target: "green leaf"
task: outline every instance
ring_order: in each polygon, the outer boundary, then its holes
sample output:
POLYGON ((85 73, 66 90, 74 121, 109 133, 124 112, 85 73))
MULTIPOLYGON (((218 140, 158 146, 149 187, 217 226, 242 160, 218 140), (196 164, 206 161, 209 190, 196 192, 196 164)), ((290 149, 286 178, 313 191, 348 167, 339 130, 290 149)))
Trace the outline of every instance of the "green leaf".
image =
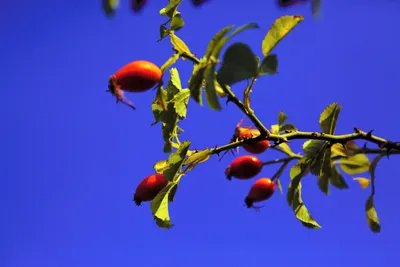
POLYGON ((162 228, 168 229, 172 227, 173 225, 170 219, 169 212, 169 207, 168 203, 170 198, 169 196, 171 192, 175 186, 175 183, 171 182, 167 184, 167 186, 162 189, 152 201, 150 207, 155 220, 157 225, 162 228))
POLYGON ((280 113, 279 111, 278 118, 278 125, 281 126, 287 121, 288 117, 285 113, 281 111, 280 113))
POLYGON ((161 69, 163 73, 174 64, 176 63, 179 58, 179 54, 177 53, 174 54, 162 65, 160 69, 161 69))
POLYGON ((170 202, 174 202, 174 198, 178 188, 178 184, 177 183, 173 183, 173 187, 172 187, 168 197, 168 201, 170 202))
POLYGON ((205 76, 205 87, 206 99, 209 107, 213 110, 221 110, 222 108, 220 104, 218 96, 216 91, 215 82, 216 79, 215 74, 215 64, 209 64, 209 65, 206 69, 204 74, 205 76))
POLYGON ((161 160, 160 162, 159 160, 156 164, 155 163, 153 167, 157 173, 162 174, 168 167, 168 161, 166 160, 161 160))
POLYGON ((303 149, 305 153, 305 155, 302 159, 307 162, 310 166, 311 173, 314 175, 319 176, 320 174, 323 162, 323 157, 324 153, 328 146, 328 142, 319 140, 307 140, 303 145, 303 149))
POLYGON ((296 191, 300 185, 301 179, 307 175, 309 171, 309 166, 303 162, 298 160, 297 164, 293 165, 291 169, 290 170, 290 176, 291 180, 287 194, 287 200, 290 206, 291 204, 292 206, 295 197, 296 191))
POLYGON ((332 173, 329 179, 330 183, 335 187, 339 189, 342 189, 349 188, 349 187, 342 175, 340 173, 336 165, 332 164, 331 166, 332 170, 332 173))
POLYGON ((211 56, 213 52, 217 45, 222 39, 233 27, 233 24, 232 26, 228 26, 224 28, 215 35, 209 43, 206 51, 205 58, 208 60, 211 56))
POLYGON ((160 41, 164 38, 170 34, 170 30, 164 25, 160 25, 159 31, 160 35, 160 40, 159 38, 158 42, 160 41))
POLYGON ((331 104, 321 113, 319 122, 322 132, 328 134, 334 134, 335 131, 338 118, 341 108, 338 104, 339 103, 335 103, 331 104))
POLYGON ((276 125, 271 125, 271 130, 272 134, 279 135, 280 133, 280 128, 278 124, 274 124, 276 125))
POLYGON ((185 168, 185 173, 191 170, 197 165, 206 161, 210 158, 212 151, 208 149, 204 149, 206 150, 196 151, 194 152, 187 156, 189 157, 184 161, 185 168))
POLYGON ((282 144, 279 144, 276 148, 280 150, 289 156, 292 156, 294 154, 288 144, 284 143, 280 143, 282 144))
POLYGON ((324 152, 322 159, 322 166, 320 170, 320 173, 318 177, 318 184, 321 191, 327 195, 329 194, 329 184, 330 178, 332 175, 331 155, 331 150, 329 149, 325 149, 324 152))
POLYGON ((276 54, 270 54, 264 58, 259 68, 259 74, 274 74, 278 73, 278 59, 276 54))
POLYGON ((345 158, 340 159, 339 162, 341 168, 345 173, 353 175, 355 174, 359 174, 368 171, 370 167, 370 163, 368 157, 364 154, 356 154, 356 155, 345 158))
POLYGON ((188 89, 183 89, 176 94, 175 94, 172 101, 174 105, 174 108, 176 113, 180 118, 181 119, 185 118, 187 113, 187 108, 190 96, 190 90, 188 89))
POLYGON ((175 181, 175 179, 182 166, 188 151, 189 147, 191 143, 190 141, 186 141, 182 143, 177 151, 173 153, 171 153, 168 159, 168 166, 169 167, 164 170, 163 174, 168 181, 175 181))
MULTIPOLYGON (((173 46, 173 49, 181 55, 185 55, 190 57, 194 57, 190 50, 184 41, 182 40, 172 32, 170 34, 170 40, 173 46)), ((186 60, 185 56, 181 58, 184 60, 186 60)))
POLYGON ((257 62, 255 56, 250 47, 243 43, 234 43, 228 48, 224 54, 223 59, 222 65, 218 72, 217 80, 220 84, 224 84, 231 85, 237 82, 257 76, 257 62))
POLYGON ((380 223, 377 214, 374 203, 374 196, 372 195, 370 195, 366 202, 365 209, 367 217, 367 222, 369 226, 370 229, 375 233, 380 233, 381 229, 380 223))
POLYGON ((346 157, 349 155, 347 155, 345 147, 341 144, 340 143, 336 143, 331 146, 331 154, 332 158, 339 157, 346 157))
POLYGON ((168 5, 164 8, 159 11, 160 15, 169 17, 170 18, 174 17, 174 16, 179 14, 179 11, 178 13, 177 9, 179 5, 182 1, 183 0, 170 0, 168 5))
POLYGON ((172 19, 170 23, 171 30, 177 31, 183 27, 184 25, 184 21, 181 15, 179 14, 177 15, 175 15, 172 19))
POLYGON ((274 48, 284 37, 304 19, 304 17, 300 15, 296 16, 283 16, 277 19, 273 24, 266 35, 262 43, 262 52, 265 57, 269 55, 274 48))
POLYGON ((102 0, 103 11, 104 11, 107 17, 113 17, 115 14, 116 9, 119 7, 119 0, 102 0))
POLYGON ((203 105, 202 100, 202 94, 203 82, 207 65, 207 63, 202 59, 201 59, 199 64, 195 65, 193 70, 192 75, 189 80, 189 87, 191 95, 191 96, 195 101, 197 103, 202 106, 203 105))
POLYGON ((292 124, 287 123, 287 124, 282 125, 280 128, 280 132, 295 132, 299 130, 292 124))

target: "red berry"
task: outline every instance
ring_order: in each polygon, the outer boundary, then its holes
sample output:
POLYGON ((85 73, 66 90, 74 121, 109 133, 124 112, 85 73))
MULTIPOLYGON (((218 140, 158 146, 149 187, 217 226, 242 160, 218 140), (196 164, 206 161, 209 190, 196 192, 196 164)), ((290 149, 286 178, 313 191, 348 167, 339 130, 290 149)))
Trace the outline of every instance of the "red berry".
MULTIPOLYGON (((262 140, 255 143, 247 144, 245 144, 241 147, 245 150, 250 153, 255 154, 260 154, 266 151, 270 146, 270 142, 267 140, 262 140)), ((260 134, 259 130, 257 129, 252 129, 248 127, 237 127, 235 133, 236 138, 239 140, 247 139, 259 136, 260 134)))
POLYGON ((275 190, 275 185, 273 181, 271 179, 267 178, 260 178, 254 182, 246 198, 245 199, 245 203, 248 208, 260 208, 258 207, 254 207, 252 203, 264 201, 268 199, 274 194, 275 190))
POLYGON ((117 103, 122 102, 130 106, 134 109, 133 104, 128 100, 124 98, 122 91, 133 92, 143 92, 148 90, 152 88, 160 82, 163 74, 160 68, 154 64, 150 62, 142 60, 138 60, 127 64, 120 69, 113 75, 109 79, 108 91, 112 93, 117 99, 117 103))
POLYGON ((168 182, 162 174, 153 174, 143 179, 138 185, 134 194, 133 201, 134 201, 136 205, 140 206, 141 202, 149 201, 153 200, 158 193, 168 184, 168 182))
POLYGON ((249 179, 259 174, 263 167, 262 163, 258 158, 254 156, 246 155, 247 156, 242 156, 235 159, 230 164, 225 171, 226 177, 227 175, 228 180, 231 180, 231 176, 240 179, 249 179))

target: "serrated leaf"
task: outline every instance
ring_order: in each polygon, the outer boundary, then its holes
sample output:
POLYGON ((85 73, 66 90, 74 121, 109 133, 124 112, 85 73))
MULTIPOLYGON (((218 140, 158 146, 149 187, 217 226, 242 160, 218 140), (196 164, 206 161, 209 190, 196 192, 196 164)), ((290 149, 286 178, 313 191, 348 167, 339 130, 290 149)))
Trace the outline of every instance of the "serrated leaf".
POLYGON ((205 78, 205 87, 206 99, 209 107, 213 110, 221 110, 222 108, 220 104, 218 96, 216 91, 215 82, 216 79, 215 74, 215 64, 209 64, 209 65, 206 69, 204 74, 205 78))
POLYGON ((332 164, 332 173, 330 179, 329 177, 329 182, 335 187, 339 189, 344 189, 349 188, 349 187, 346 182, 342 175, 340 173, 336 165, 332 164))
POLYGON ((159 31, 160 37, 160 39, 156 42, 160 42, 163 38, 167 37, 170 33, 170 30, 164 25, 160 25, 159 31))
POLYGON ((356 155, 345 158, 340 159, 339 162, 341 169, 346 173, 351 175, 363 173, 368 171, 370 167, 370 163, 368 157, 364 154, 356 154, 356 155))
POLYGON ((170 23, 170 26, 171 30, 177 31, 183 27, 184 25, 184 21, 181 15, 179 14, 177 15, 175 15, 172 19, 170 23))
POLYGON ((335 131, 338 118, 341 108, 338 104, 339 103, 332 103, 321 113, 319 122, 322 132, 328 134, 334 134, 335 131))
POLYGON ((298 15, 296 16, 283 16, 277 19, 273 24, 266 35, 262 43, 262 52, 265 57, 269 55, 270 53, 279 42, 293 29, 302 21, 304 20, 304 16, 298 15))
POLYGON ((270 54, 264 58, 258 70, 259 74, 268 74, 270 75, 278 73, 278 59, 276 54, 270 54))
POLYGON ((324 152, 322 159, 322 164, 318 178, 318 184, 321 191, 327 195, 329 194, 329 182, 330 178, 332 175, 331 156, 331 150, 329 149, 325 149, 324 152))
POLYGON ((217 45, 222 39, 233 27, 233 25, 232 25, 224 28, 215 35, 209 43, 206 51, 205 58, 208 60, 211 56, 214 50, 217 45))
POLYGON ((153 166, 154 170, 158 173, 161 174, 165 171, 164 170, 168 168, 168 161, 166 160, 161 160, 159 161, 155 164, 153 166))
POLYGON ((170 71, 170 78, 167 85, 168 99, 168 100, 172 100, 174 96, 182 90, 182 88, 179 73, 177 69, 176 68, 172 68, 170 71))
POLYGON ((175 187, 175 183, 170 182, 166 187, 162 189, 152 201, 150 206, 157 225, 162 228, 168 229, 172 227, 173 225, 171 222, 169 214, 169 204, 168 206, 169 198, 169 193, 170 195, 172 189, 175 187))
POLYGON ((377 214, 374 204, 374 196, 372 195, 367 199, 365 207, 367 218, 367 222, 369 226, 370 229, 375 233, 380 233, 381 229, 380 223, 377 214))
POLYGON ((185 167, 185 173, 191 170, 197 165, 206 161, 210 158, 212 151, 208 149, 203 150, 199 151, 198 151, 191 154, 188 157, 185 161, 184 163, 185 167))
POLYGON ((199 64, 195 65, 192 74, 191 78, 189 80, 189 87, 191 95, 191 96, 195 101, 197 103, 202 106, 203 105, 202 100, 202 94, 203 82, 207 65, 202 59, 199 64))
POLYGON ((243 43, 234 43, 224 53, 222 65, 218 72, 217 76, 217 80, 220 84, 224 84, 231 85, 240 81, 254 77, 257 75, 257 64, 255 56, 250 47, 243 43))
POLYGON ((182 1, 183 0, 170 0, 168 5, 164 8, 159 11, 160 15, 169 17, 170 18, 174 17, 176 15, 180 13, 176 11, 179 5, 182 1))
POLYGON ((188 89, 182 89, 181 91, 174 95, 172 102, 173 102, 175 111, 180 118, 181 119, 186 118, 188 102, 189 102, 190 94, 190 90, 188 89))
POLYGON ((280 111, 278 115, 278 125, 281 126, 287 121, 288 117, 284 112, 280 111))
MULTIPOLYGON (((184 41, 182 40, 177 36, 171 32, 170 35, 170 40, 173 46, 173 49, 177 52, 182 56, 183 55, 194 57, 190 50, 184 41)), ((185 56, 181 58, 184 60, 186 60, 185 56)))
POLYGON ((163 73, 174 64, 176 63, 179 58, 179 54, 177 53, 174 54, 162 65, 160 69, 161 69, 163 73))
POLYGON ((282 125, 280 128, 280 132, 295 132, 299 130, 292 124, 287 123, 287 124, 282 125))
POLYGON ((367 178, 357 177, 358 178, 353 178, 353 180, 358 182, 360 185, 362 189, 364 189, 368 188, 369 184, 370 184, 371 180, 367 178))
POLYGON ((190 141, 184 141, 186 142, 182 142, 179 148, 176 152, 170 154, 168 160, 168 166, 169 167, 164 170, 163 175, 165 176, 166 180, 171 181, 175 180, 177 174, 180 170, 182 166, 188 151, 189 147, 191 143, 190 141))
POLYGON ((107 17, 113 17, 115 14, 116 9, 119 7, 119 0, 102 0, 102 4, 103 10, 105 13, 107 17))

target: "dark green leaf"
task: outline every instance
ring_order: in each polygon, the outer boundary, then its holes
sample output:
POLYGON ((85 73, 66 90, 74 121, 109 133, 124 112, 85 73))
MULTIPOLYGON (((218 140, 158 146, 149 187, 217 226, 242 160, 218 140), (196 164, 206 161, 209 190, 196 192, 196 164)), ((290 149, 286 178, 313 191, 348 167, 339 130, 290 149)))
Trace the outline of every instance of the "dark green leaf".
POLYGON ((176 183, 172 183, 175 185, 171 188, 171 192, 170 190, 168 201, 170 202, 174 202, 174 198, 178 188, 178 184, 176 183))
POLYGON ((327 195, 329 194, 329 180, 332 175, 331 156, 331 150, 329 149, 325 149, 322 158, 322 166, 320 170, 320 173, 318 177, 318 184, 321 191, 327 195))
POLYGON ((205 60, 201 60, 199 64, 195 65, 191 76, 189 82, 189 87, 191 95, 191 96, 198 104, 203 105, 202 100, 202 94, 203 82, 207 65, 204 61, 205 60))
POLYGON ((278 118, 278 125, 281 126, 285 123, 288 118, 288 117, 285 113, 281 111, 280 113, 279 111, 278 118))
POLYGON ((292 124, 287 123, 287 124, 282 125, 280 128, 280 132, 295 132, 299 130, 292 124))
POLYGON ((330 183, 335 187, 339 189, 342 189, 349 188, 349 187, 342 175, 340 173, 336 165, 332 164, 332 174, 330 178, 329 179, 330 183))
POLYGON ((341 108, 338 104, 339 103, 333 103, 328 106, 321 114, 319 122, 322 132, 328 134, 334 134, 338 118, 341 108))
POLYGON ((240 43, 234 43, 227 49, 223 57, 222 67, 218 70, 217 81, 221 84, 231 85, 237 82, 250 78, 257 76, 257 64, 255 56, 251 49, 246 44, 240 43))
POLYGON ((369 195, 371 196, 367 199, 365 207, 367 218, 367 222, 371 230, 375 233, 380 233, 381 229, 380 223, 377 214, 374 204, 374 197, 373 195, 369 195))
POLYGON ((160 25, 160 30, 159 28, 160 35, 160 39, 157 41, 161 41, 164 38, 169 35, 170 32, 168 28, 164 25, 160 25))
POLYGON ((305 156, 301 159, 308 163, 309 164, 311 173, 314 175, 319 176, 321 171, 323 160, 323 154, 325 150, 328 146, 328 144, 326 141, 316 140, 307 140, 303 145, 303 149, 305 153, 305 156))
POLYGON ((177 53, 174 54, 162 65, 160 69, 161 69, 163 73, 174 64, 176 63, 179 58, 179 54, 177 53))
POLYGON ((356 154, 356 155, 345 158, 340 159, 339 162, 341 168, 345 173, 353 175, 355 174, 359 174, 368 171, 370 167, 370 163, 368 157, 364 154, 356 154))
POLYGON ((190 141, 186 141, 182 143, 177 151, 173 153, 171 153, 168 159, 168 166, 169 167, 164 170, 163 174, 168 181, 174 181, 178 174, 182 166, 188 151, 189 147, 191 143, 190 141))
POLYGON ((271 54, 266 57, 263 60, 260 67, 259 68, 259 74, 274 74, 278 73, 278 62, 277 55, 275 54, 271 54))
POLYGON ((177 14, 179 15, 175 15, 172 19, 170 23, 171 30, 177 31, 183 27, 184 25, 184 21, 181 15, 177 14))
POLYGON ((221 110, 222 108, 220 104, 218 96, 216 91, 215 82, 216 79, 215 74, 215 64, 208 64, 210 65, 206 68, 205 75, 205 87, 206 99, 209 107, 213 110, 221 110))
POLYGON ((216 34, 209 43, 207 48, 205 58, 208 60, 211 56, 214 50, 217 45, 222 39, 233 27, 233 24, 232 26, 228 26, 223 29, 216 34))

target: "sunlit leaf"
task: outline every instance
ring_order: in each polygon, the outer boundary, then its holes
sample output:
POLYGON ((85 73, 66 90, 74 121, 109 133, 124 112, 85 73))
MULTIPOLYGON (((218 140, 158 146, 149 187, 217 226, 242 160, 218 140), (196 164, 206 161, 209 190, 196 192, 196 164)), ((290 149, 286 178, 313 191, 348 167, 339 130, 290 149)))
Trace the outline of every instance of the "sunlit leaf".
POLYGON ((280 143, 282 144, 279 144, 276 148, 280 150, 289 156, 292 156, 293 154, 292 150, 291 149, 288 144, 284 143, 280 143))
POLYGON ((316 140, 307 140, 303 145, 303 149, 305 153, 305 156, 301 159, 307 162, 310 166, 310 170, 313 175, 319 176, 320 174, 323 162, 323 156, 325 151, 328 147, 328 143, 326 141, 316 140))
POLYGON ((319 122, 322 132, 328 134, 334 134, 335 131, 338 118, 341 108, 338 104, 339 103, 335 103, 331 104, 321 113, 319 122))
POLYGON ((157 173, 162 174, 167 167, 168 169, 168 161, 166 160, 161 160, 162 161, 158 161, 156 164, 155 163, 153 167, 157 173))
POLYGON ((259 68, 259 74, 274 74, 278 73, 278 60, 277 55, 273 54, 270 54, 264 58, 259 68))
POLYGON ((175 15, 172 19, 170 23, 171 30, 177 31, 183 27, 184 25, 184 21, 181 15, 179 14, 177 15, 175 15))
POLYGON ((179 5, 182 1, 183 0, 170 0, 168 5, 164 8, 159 11, 160 15, 169 17, 170 18, 174 17, 174 16, 179 14, 179 11, 178 13, 177 9, 179 5))
POLYGON ((349 155, 347 155, 345 147, 341 144, 340 143, 336 143, 331 146, 331 154, 332 158, 339 157, 346 157, 349 155))
POLYGON ((222 39, 233 27, 233 25, 232 25, 224 28, 215 35, 209 43, 206 51, 205 58, 208 60, 211 56, 214 50, 217 45, 222 39))
POLYGON ((220 84, 224 84, 231 85, 237 82, 257 76, 257 64, 255 56, 251 49, 246 44, 242 43, 234 43, 224 53, 222 65, 218 72, 217 80, 220 84))
POLYGON ((277 19, 273 24, 266 35, 262 43, 262 51, 264 56, 268 56, 274 48, 284 37, 304 19, 304 17, 300 15, 295 16, 283 16, 277 19))
MULTIPOLYGON (((170 39, 173 46, 173 49, 181 55, 185 55, 190 57, 194 57, 190 50, 183 40, 182 41, 179 37, 172 33, 170 33, 170 39)), ((182 57, 183 61, 184 60, 188 59, 186 57, 182 57)))
POLYGON ((271 130, 272 134, 279 135, 280 133, 280 128, 278 124, 273 125, 271 126, 271 130))
POLYGON ((179 58, 179 54, 177 53, 174 54, 162 65, 160 69, 161 69, 163 73, 174 64, 176 63, 179 58))
POLYGON ((345 158, 340 159, 339 163, 341 168, 345 173, 353 175, 355 174, 359 174, 368 171, 370 167, 370 163, 368 157, 364 154, 356 154, 356 155, 345 158))
POLYGON ((182 166, 191 143, 190 141, 184 141, 176 152, 170 154, 168 160, 168 167, 164 170, 163 174, 168 181, 172 181, 175 179, 177 174, 180 170, 182 166))
POLYGON ((370 184, 371 180, 367 178, 357 177, 358 178, 354 178, 352 179, 356 181, 360 184, 361 188, 365 189, 368 188, 369 184, 370 184))
POLYGON ((191 170, 197 165, 206 161, 210 158, 212 150, 206 149, 204 150, 198 151, 193 153, 186 159, 184 163, 185 167, 185 172, 187 172, 191 170))
POLYGON ((157 90, 156 97, 153 103, 154 104, 158 105, 161 109, 161 111, 166 111, 168 110, 167 97, 167 92, 164 90, 163 90, 162 86, 158 86, 157 90))
POLYGON ((374 203, 374 196, 372 195, 367 199, 365 207, 367 218, 367 222, 369 226, 370 229, 375 233, 379 233, 381 230, 380 221, 379 223, 379 218, 378 218, 374 203))
POLYGON ((299 185, 302 178, 308 174, 309 170, 309 166, 298 160, 297 164, 293 165, 291 169, 290 170, 290 176, 291 180, 287 194, 287 200, 290 206, 293 203, 296 191, 299 185))
POLYGON ((280 179, 276 179, 275 182, 275 183, 279 190, 282 195, 283 195, 283 191, 282 186, 280 182, 280 179))
POLYGON ((172 227, 173 225, 170 219, 169 212, 169 207, 168 203, 170 198, 169 196, 171 192, 175 186, 175 183, 171 182, 166 186, 166 187, 162 189, 152 201, 150 207, 155 220, 157 225, 162 228, 168 229, 172 227))
POLYGON ((189 102, 190 94, 190 90, 188 89, 182 89, 176 94, 174 96, 172 100, 176 114, 180 117, 180 119, 186 118, 187 111, 187 107, 189 102))

